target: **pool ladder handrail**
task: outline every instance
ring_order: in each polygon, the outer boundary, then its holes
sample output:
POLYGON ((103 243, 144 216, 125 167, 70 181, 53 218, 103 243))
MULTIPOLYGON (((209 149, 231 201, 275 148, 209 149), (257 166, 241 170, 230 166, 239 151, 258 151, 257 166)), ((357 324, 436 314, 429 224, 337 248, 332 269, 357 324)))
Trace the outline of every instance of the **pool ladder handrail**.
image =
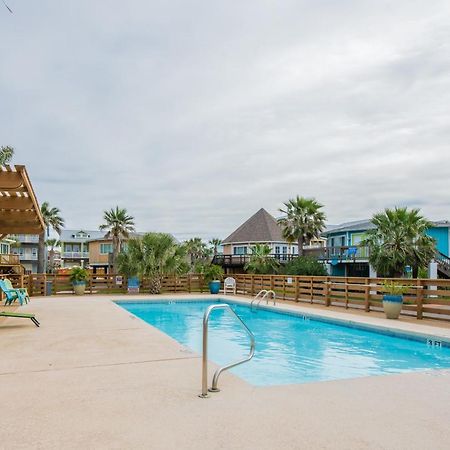
POLYGON ((199 397, 204 398, 208 398, 208 392, 218 392, 221 390, 217 387, 219 378, 222 372, 253 359, 255 348, 255 338, 252 332, 231 307, 227 304, 216 304, 214 305, 210 305, 205 311, 203 319, 203 341, 202 364, 202 392, 199 397), (213 376, 212 385, 210 389, 208 389, 208 384, 207 380, 208 376, 208 354, 207 356, 208 348, 208 326, 210 314, 214 309, 224 309, 229 311, 240 322, 250 339, 250 351, 247 357, 243 359, 224 366, 216 370, 213 376))
POLYGON ((256 309, 263 300, 266 299, 266 303, 268 306, 269 302, 269 295, 272 294, 273 305, 275 306, 276 304, 276 293, 272 290, 264 290, 266 289, 259 291, 258 293, 252 301, 251 304, 251 310, 253 310, 253 305, 256 304, 256 309))

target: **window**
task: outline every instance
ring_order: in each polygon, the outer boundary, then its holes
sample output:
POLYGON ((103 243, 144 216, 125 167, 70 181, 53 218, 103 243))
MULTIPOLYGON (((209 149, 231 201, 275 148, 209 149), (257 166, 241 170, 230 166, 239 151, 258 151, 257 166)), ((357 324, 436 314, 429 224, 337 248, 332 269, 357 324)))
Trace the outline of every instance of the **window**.
POLYGON ((247 248, 248 247, 244 246, 233 247, 233 254, 236 255, 246 255, 247 253, 247 248))
POLYGON ((37 255, 38 251, 38 249, 36 248, 32 248, 32 255, 35 256, 37 255))
POLYGON ((280 246, 275 246, 275 254, 278 254, 276 255, 280 254, 280 246))
POLYGON ((112 248, 112 244, 109 244, 103 243, 101 244, 100 245, 100 254, 107 254, 112 253, 113 249, 112 248))
POLYGON ((68 252, 72 252, 72 244, 65 244, 65 251, 68 252))

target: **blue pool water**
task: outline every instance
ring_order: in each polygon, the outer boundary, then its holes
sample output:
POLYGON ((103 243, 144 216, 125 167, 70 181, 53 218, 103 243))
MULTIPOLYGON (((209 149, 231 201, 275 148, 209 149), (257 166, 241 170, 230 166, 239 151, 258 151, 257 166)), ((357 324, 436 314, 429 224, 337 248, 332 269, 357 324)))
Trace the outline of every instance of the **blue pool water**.
MULTIPOLYGON (((248 326, 255 336, 256 342, 255 356, 251 361, 230 370, 253 385, 277 385, 359 377, 431 369, 450 368, 450 348, 430 346, 426 343, 321 321, 260 309, 253 313, 248 306, 235 304, 221 299, 220 303, 228 303, 248 326)), ((156 303, 128 302, 117 302, 124 308, 201 355, 202 347, 202 319, 207 306, 219 302, 183 302, 165 301, 156 303)), ((216 310, 211 313, 208 358, 220 365, 234 361, 248 354, 249 348, 248 338, 235 318, 224 310, 216 310)))

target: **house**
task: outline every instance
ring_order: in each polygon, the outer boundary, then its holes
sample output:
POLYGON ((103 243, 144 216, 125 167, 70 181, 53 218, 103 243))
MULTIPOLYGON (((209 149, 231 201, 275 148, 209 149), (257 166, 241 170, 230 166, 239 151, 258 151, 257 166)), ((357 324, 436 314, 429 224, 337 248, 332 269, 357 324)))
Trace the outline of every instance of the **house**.
POLYGON ((17 234, 13 235, 10 235, 18 244, 11 247, 12 254, 19 255, 20 262, 28 273, 37 273, 38 262, 39 248, 39 236, 35 234, 17 234))
POLYGON ((241 271, 251 255, 251 248, 256 244, 263 244, 270 247, 272 256, 283 262, 292 259, 293 255, 298 255, 298 245, 286 242, 282 235, 282 229, 275 218, 263 208, 262 208, 243 223, 226 238, 222 241, 223 253, 215 256, 213 262, 221 265, 229 272, 236 272, 241 271))
POLYGON ((70 268, 74 266, 78 266, 87 267, 89 264, 89 253, 90 241, 96 239, 100 239, 104 237, 105 233, 104 231, 90 230, 68 230, 66 229, 61 231, 60 237, 61 247, 61 268, 70 268))
MULTIPOLYGON (((306 252, 329 264, 329 271, 332 276, 360 276, 365 277, 376 276, 375 272, 369 266, 369 255, 368 248, 360 245, 366 232, 371 229, 375 228, 370 220, 362 220, 344 223, 330 228, 323 233, 323 237, 327 237, 327 247, 318 251, 308 251, 306 252)), ((443 220, 432 222, 432 227, 425 232, 436 240, 437 260, 439 274, 444 277, 450 277, 450 272, 447 268, 450 261, 449 257, 450 239, 450 222, 443 220)))

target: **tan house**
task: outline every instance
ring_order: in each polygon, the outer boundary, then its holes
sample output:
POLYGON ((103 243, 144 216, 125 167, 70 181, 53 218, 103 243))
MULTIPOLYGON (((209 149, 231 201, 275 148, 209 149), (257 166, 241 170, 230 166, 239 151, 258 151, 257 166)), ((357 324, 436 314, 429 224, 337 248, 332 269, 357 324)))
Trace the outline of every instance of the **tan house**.
POLYGON ((222 241, 223 251, 223 255, 218 255, 214 258, 214 262, 223 266, 229 272, 234 271, 241 271, 243 267, 250 257, 252 247, 256 244, 262 244, 270 247, 272 256, 282 261, 288 261, 294 255, 298 255, 298 246, 295 244, 290 244, 283 238, 282 229, 274 217, 262 208, 248 219, 227 237, 222 241))

